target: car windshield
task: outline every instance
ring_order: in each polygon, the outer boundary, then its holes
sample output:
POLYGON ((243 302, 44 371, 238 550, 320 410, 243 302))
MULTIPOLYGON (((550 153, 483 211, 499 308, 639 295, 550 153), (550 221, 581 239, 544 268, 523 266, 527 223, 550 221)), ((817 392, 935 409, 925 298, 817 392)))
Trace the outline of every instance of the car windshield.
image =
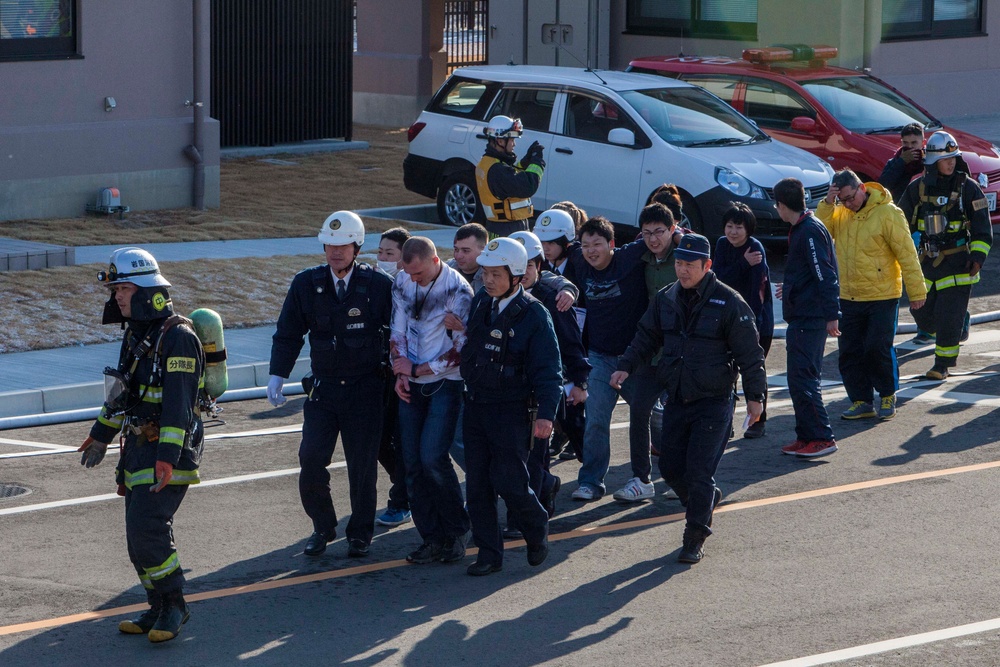
POLYGON ((745 144, 769 139, 758 128, 719 99, 700 88, 674 88, 627 91, 620 94, 664 141, 679 146, 719 146, 745 144))
POLYGON ((898 133, 905 125, 916 122, 930 129, 940 124, 895 92, 873 79, 862 76, 805 81, 800 84, 830 113, 845 127, 853 132, 866 133, 898 133))

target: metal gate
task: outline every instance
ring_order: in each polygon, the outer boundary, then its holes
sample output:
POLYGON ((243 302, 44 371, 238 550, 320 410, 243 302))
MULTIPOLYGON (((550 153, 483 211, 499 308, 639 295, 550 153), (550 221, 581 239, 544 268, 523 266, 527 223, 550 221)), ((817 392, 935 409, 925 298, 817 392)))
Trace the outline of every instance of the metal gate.
POLYGON ((487 64, 487 50, 486 29, 488 18, 488 0, 449 0, 445 4, 444 45, 448 53, 448 68, 449 74, 458 67, 487 64))
POLYGON ((353 0, 212 0, 211 112, 221 125, 220 146, 263 146, 329 138, 352 138, 353 0))

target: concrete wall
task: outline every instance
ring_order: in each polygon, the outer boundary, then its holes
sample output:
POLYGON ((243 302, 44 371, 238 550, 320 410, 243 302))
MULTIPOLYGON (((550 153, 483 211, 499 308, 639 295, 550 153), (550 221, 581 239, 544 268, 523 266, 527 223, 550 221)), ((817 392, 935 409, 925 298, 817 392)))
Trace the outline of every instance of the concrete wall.
MULTIPOLYGON (((114 3, 81 2, 78 20, 81 59, 0 62, 0 78, 4 92, 0 96, 0 219, 83 215, 85 204, 94 200, 100 187, 120 187, 123 203, 135 210, 191 206, 193 170, 181 151, 193 140, 192 110, 183 103, 193 98, 192 1, 131 0, 126 12, 114 3), (105 96, 115 97, 118 107, 108 113, 104 107, 105 96)), ((210 119, 205 132, 206 206, 219 206, 219 125, 210 119)), ((203 62, 203 75, 208 81, 210 62, 203 62)))
POLYGON ((448 53, 443 49, 444 0, 357 0, 357 51, 354 55, 353 115, 356 123, 398 127, 410 126, 446 78, 448 53))
MULTIPOLYGON (((830 64, 851 68, 869 67, 873 74, 894 85, 937 116, 992 114, 1000 104, 1000 42, 987 36, 952 39, 918 40, 902 42, 881 42, 882 0, 758 0, 757 41, 664 37, 626 34, 626 0, 615 0, 611 10, 610 35, 611 68, 622 69, 634 58, 653 55, 720 55, 739 58, 744 48, 779 43, 828 44, 839 48, 840 56, 830 64)), ((987 6, 984 20, 986 33, 1000 34, 1000 12, 990 12, 987 6)))

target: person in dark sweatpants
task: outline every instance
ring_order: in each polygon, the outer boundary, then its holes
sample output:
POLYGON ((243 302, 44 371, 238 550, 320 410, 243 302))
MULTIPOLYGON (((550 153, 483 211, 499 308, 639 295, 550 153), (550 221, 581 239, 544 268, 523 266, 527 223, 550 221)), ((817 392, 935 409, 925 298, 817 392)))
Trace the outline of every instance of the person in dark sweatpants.
POLYGON ((805 206, 805 193, 801 182, 792 177, 778 181, 774 189, 775 205, 780 217, 791 225, 789 236, 784 283, 777 285, 776 296, 783 301, 783 316, 786 322, 787 381, 795 415, 796 440, 782 448, 782 453, 804 457, 817 457, 835 453, 837 447, 820 388, 825 343, 828 335, 839 336, 839 288, 838 267, 831 237, 826 228, 805 206))

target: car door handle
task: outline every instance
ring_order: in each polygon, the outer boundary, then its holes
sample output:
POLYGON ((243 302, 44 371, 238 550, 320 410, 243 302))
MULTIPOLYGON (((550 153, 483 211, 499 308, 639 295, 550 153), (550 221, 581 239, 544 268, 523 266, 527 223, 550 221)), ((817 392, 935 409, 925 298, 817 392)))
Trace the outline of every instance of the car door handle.
POLYGON ((476 136, 477 139, 481 139, 484 140, 487 138, 485 134, 481 133, 477 133, 476 136))
POLYGON ((555 148, 555 152, 560 153, 571 155, 573 154, 573 150, 568 148, 555 148))

